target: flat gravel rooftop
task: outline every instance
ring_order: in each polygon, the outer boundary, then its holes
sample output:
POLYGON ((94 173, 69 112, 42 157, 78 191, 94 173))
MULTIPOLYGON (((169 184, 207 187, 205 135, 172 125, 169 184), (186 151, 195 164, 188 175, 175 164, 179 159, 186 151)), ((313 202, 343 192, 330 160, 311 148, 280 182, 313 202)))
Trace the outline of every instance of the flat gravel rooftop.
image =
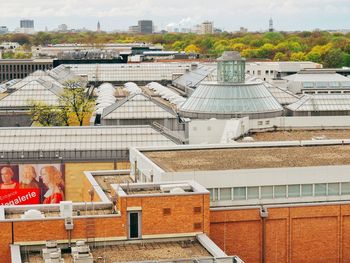
POLYGON ((241 148, 219 149, 208 149, 176 150, 144 152, 142 153, 164 170, 168 172, 194 171, 217 170, 251 169, 266 168, 295 167, 321 166, 344 165, 350 165, 350 145, 337 145, 333 146, 276 147, 266 148, 241 148))

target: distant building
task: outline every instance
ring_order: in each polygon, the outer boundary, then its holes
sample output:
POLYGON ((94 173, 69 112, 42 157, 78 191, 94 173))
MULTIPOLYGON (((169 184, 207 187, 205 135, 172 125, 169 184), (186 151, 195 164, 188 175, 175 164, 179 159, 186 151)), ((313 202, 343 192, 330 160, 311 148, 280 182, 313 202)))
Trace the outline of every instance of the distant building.
POLYGON ((19 28, 14 31, 18 33, 33 34, 34 32, 34 20, 27 19, 24 19, 20 20, 20 28, 19 28))
POLYGON ((19 43, 15 42, 2 42, 0 45, 0 50, 10 50, 18 48, 20 46, 19 43))
POLYGON ((151 34, 154 32, 154 28, 153 21, 151 20, 139 20, 138 23, 138 25, 134 26, 130 26, 129 29, 129 33, 134 33, 147 34, 151 34))
POLYGON ((239 33, 247 33, 248 31, 248 29, 244 27, 240 27, 239 33))
POLYGON ((61 32, 67 32, 68 30, 68 26, 66 24, 62 24, 58 26, 58 31, 61 32))
POLYGON ((201 25, 201 29, 200 34, 213 34, 214 30, 214 26, 213 22, 207 21, 203 22, 201 25))
POLYGON ((99 21, 98 20, 97 27, 97 32, 101 32, 101 26, 99 21))
POLYGON ((139 33, 144 34, 152 34, 153 32, 153 21, 151 20, 140 20, 139 22, 138 20, 139 33))
POLYGON ((139 33, 139 27, 137 26, 130 26, 129 29, 129 33, 134 33, 135 34, 139 33))
POLYGON ((5 34, 7 34, 9 31, 7 27, 8 26, 0 26, 0 35, 5 34))
POLYGON ((275 31, 273 26, 273 22, 272 18, 270 18, 269 23, 269 32, 274 32, 275 31))
POLYGON ((52 59, 38 59, 34 60, 30 59, 22 60, 24 59, 3 59, 1 60, 0 61, 0 83, 4 81, 6 81, 14 79, 21 79, 26 77, 31 73, 37 70, 46 70, 51 69, 53 64, 52 59))

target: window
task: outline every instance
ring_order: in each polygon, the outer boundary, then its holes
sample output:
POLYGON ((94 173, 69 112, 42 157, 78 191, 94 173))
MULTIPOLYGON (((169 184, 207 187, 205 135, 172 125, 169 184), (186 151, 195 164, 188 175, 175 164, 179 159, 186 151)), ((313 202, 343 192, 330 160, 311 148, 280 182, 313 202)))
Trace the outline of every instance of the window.
POLYGON ((328 186, 328 191, 327 195, 338 195, 340 194, 340 190, 339 183, 329 183, 328 186))
POLYGON ((327 194, 326 188, 326 184, 324 183, 320 184, 315 184, 315 196, 326 196, 327 194))
POLYGON ((272 199, 273 197, 273 186, 262 186, 261 189, 261 198, 264 199, 272 199))
POLYGON ((220 188, 220 200, 231 200, 231 188, 220 188))
POLYGON ((285 198, 286 196, 286 186, 284 185, 282 186, 275 186, 274 189, 274 194, 275 198, 285 198))
POLYGON ((259 199, 259 187, 248 187, 247 189, 248 195, 248 199, 259 199))
POLYGON ((350 183, 341 183, 341 194, 344 195, 350 195, 350 183))
POLYGON ((246 187, 235 187, 234 190, 234 200, 245 200, 246 198, 246 187))
POLYGON ((300 185, 289 185, 288 188, 288 197, 300 197, 300 185))
POLYGON ((258 73, 256 74, 260 76, 261 74, 261 70, 259 70, 256 72, 258 73))
POLYGON ((313 196, 313 185, 311 184, 304 184, 302 185, 301 186, 301 195, 304 196, 313 196))

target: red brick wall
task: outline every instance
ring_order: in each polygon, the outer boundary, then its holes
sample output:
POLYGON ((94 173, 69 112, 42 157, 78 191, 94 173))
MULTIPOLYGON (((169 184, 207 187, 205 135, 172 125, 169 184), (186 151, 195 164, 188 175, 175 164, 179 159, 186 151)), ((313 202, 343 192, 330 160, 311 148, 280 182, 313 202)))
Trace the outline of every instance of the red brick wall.
MULTIPOLYGON (((61 240, 68 239, 68 234, 65 228, 64 224, 64 220, 48 220, 44 221, 34 221, 18 222, 14 222, 14 242, 27 242, 34 241, 57 240, 61 240)), ((126 231, 125 224, 123 225, 122 218, 118 217, 110 217, 110 218, 88 219, 93 221, 88 224, 95 222, 95 230, 94 230, 96 238, 111 237, 117 237, 126 236, 126 231)), ((74 228, 71 233, 72 234, 71 238, 74 239, 85 238, 87 231, 86 227, 87 225, 87 219, 83 218, 78 219, 74 219, 74 228)))
POLYGON ((127 207, 142 207, 142 235, 151 235, 174 234, 198 232, 204 232, 209 233, 209 194, 204 195, 191 195, 177 196, 131 197, 121 198, 126 200, 126 205, 122 209, 122 214, 126 212, 127 207), (164 214, 163 209, 168 209, 171 214, 164 214), (199 212, 194 211, 195 206, 200 208, 199 212), (200 224, 198 228, 193 227, 195 223, 200 224))
POLYGON ((12 223, 0 223, 0 262, 9 263, 11 262, 10 257, 10 245, 12 242, 12 223))
POLYGON ((269 215, 264 224, 259 215, 259 209, 225 210, 227 211, 211 211, 211 229, 210 236, 227 254, 240 256, 245 262, 254 263, 262 262, 264 255, 266 262, 278 263, 283 262, 299 263, 330 262, 350 262, 350 205, 323 205, 323 206, 279 208, 268 208, 269 215), (265 253, 263 256, 263 226, 265 229, 265 253))

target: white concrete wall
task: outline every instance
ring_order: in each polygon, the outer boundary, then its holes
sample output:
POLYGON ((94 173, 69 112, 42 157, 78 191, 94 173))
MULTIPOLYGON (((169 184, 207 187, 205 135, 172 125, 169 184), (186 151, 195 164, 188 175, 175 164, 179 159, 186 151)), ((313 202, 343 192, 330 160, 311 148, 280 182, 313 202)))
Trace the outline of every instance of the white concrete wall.
POLYGON ((262 129, 273 128, 274 126, 279 129, 333 129, 350 128, 350 116, 310 116, 306 117, 279 117, 267 119, 261 119, 249 120, 249 129, 262 129))
POLYGON ((233 140, 248 132, 249 128, 249 117, 239 119, 223 120, 216 119, 200 120, 192 120, 189 124, 189 144, 209 144, 226 143, 230 143, 234 142, 233 140))
POLYGON ((172 181, 193 180, 207 188, 213 188, 253 186, 287 185, 298 184, 324 183, 341 182, 350 182, 350 166, 319 166, 317 167, 298 167, 251 169, 212 171, 201 171, 179 172, 168 172, 163 174, 162 179, 164 181, 172 181))
POLYGON ((130 172, 132 176, 138 180, 136 181, 143 182, 152 182, 150 181, 157 182, 162 181, 162 179, 164 172, 163 170, 149 159, 135 148, 130 148, 129 153, 129 158, 131 167, 131 171, 130 172), (140 172, 137 175, 136 173, 136 169, 140 172), (136 168, 135 166, 135 161, 136 163, 136 168))

